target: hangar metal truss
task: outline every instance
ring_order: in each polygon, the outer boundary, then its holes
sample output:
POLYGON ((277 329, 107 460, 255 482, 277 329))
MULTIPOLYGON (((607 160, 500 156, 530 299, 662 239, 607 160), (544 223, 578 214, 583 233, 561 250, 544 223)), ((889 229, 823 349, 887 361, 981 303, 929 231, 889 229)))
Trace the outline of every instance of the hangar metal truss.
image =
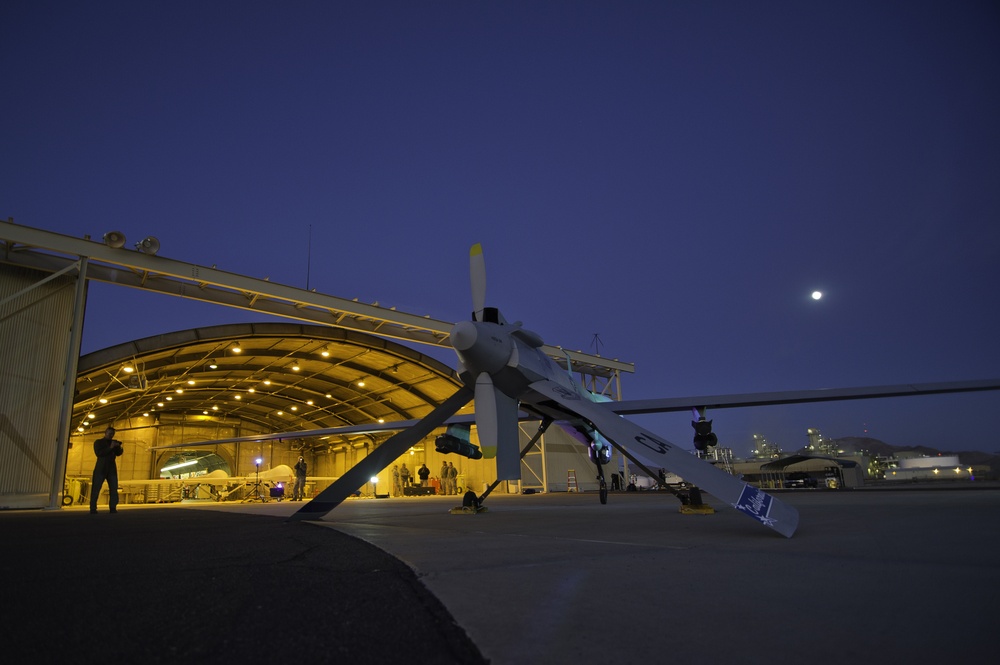
MULTIPOLYGON (((258 323, 225 325, 179 331, 118 345, 80 357, 72 419, 78 434, 116 422, 119 429, 182 421, 245 427, 264 432, 335 428, 339 426, 399 421, 420 418, 453 393, 461 383, 453 369, 440 362, 396 342, 353 331, 294 323, 258 323)), ((324 448, 337 442, 327 439, 297 441, 302 447, 324 448)))
MULTIPOLYGON (((0 261, 51 273, 64 273, 85 258, 87 279, 228 306, 306 322, 358 331, 395 339, 446 348, 450 348, 448 336, 453 323, 328 295, 149 254, 123 247, 113 248, 86 236, 82 239, 15 224, 9 217, 6 222, 0 222, 0 261)), ((565 366, 567 357, 572 363, 572 370, 590 377, 611 378, 622 372, 634 373, 634 364, 546 344, 543 351, 565 366)))
MULTIPOLYGON (((72 407, 70 426, 77 433, 90 425, 175 416, 251 425, 265 431, 324 428, 347 424, 420 418, 453 393, 460 382, 451 367, 391 340, 449 348, 448 337, 452 323, 218 270, 95 241, 88 236, 77 238, 20 225, 0 220, 0 263, 32 269, 55 276, 69 275, 291 319, 302 323, 237 324, 176 332, 135 341, 89 354, 80 359, 72 407), (245 347, 240 354, 232 350, 236 341, 245 347)), ((568 361, 592 390, 620 399, 620 373, 634 371, 634 364, 546 345, 543 350, 566 368, 568 361)))

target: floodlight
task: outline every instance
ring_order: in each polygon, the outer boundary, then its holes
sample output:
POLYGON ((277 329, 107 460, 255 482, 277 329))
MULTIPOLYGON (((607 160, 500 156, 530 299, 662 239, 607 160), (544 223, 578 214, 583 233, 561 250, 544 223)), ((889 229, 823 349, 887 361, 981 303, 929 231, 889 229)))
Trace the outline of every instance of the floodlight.
POLYGON ((156 255, 160 247, 160 243, 158 239, 152 236, 148 236, 141 241, 135 244, 135 248, 140 252, 152 255, 156 255))
POLYGON ((112 248, 120 248, 124 246, 126 239, 125 235, 119 231, 109 231, 103 235, 103 240, 106 245, 112 248))

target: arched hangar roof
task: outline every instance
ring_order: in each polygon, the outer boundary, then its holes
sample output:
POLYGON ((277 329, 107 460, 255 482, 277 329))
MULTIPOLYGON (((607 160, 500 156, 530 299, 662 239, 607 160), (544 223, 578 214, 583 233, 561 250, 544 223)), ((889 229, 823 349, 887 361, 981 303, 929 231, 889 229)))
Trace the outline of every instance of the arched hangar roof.
POLYGON ((80 358, 73 414, 73 427, 101 427, 123 421, 144 427, 155 421, 205 420, 228 423, 251 423, 267 433, 420 418, 452 394, 461 383, 454 370, 442 362, 389 340, 350 330, 292 323, 229 324, 179 331, 141 339, 90 353, 80 358))
POLYGON ((853 468, 858 466, 858 462, 851 460, 827 457, 823 456, 801 455, 791 455, 791 456, 763 464, 760 468, 764 470, 784 471, 788 467, 798 463, 810 460, 821 460, 831 462, 843 468, 853 468))

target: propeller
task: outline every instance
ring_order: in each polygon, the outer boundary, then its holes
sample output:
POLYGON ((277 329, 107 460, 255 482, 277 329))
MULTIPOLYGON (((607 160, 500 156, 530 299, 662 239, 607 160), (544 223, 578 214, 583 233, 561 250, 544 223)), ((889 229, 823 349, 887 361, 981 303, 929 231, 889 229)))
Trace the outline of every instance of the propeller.
MULTIPOLYGON (((492 325, 505 326, 505 321, 496 309, 485 307, 486 281, 485 262, 481 245, 477 242, 470 250, 470 277, 473 311, 473 323, 457 323, 450 338, 456 351, 474 356, 474 362, 462 363, 468 373, 479 372, 474 376, 475 416, 480 442, 485 458, 497 457, 498 480, 520 479, 518 402, 495 385, 492 373, 501 371, 511 360, 515 344, 503 334, 489 335, 488 330, 492 325)), ((523 332, 520 328, 506 331, 510 335, 523 332)))
POLYGON ((466 385, 411 427, 390 437, 291 517, 292 521, 321 518, 412 446, 445 422, 471 399, 475 398, 476 422, 484 457, 497 457, 497 480, 520 479, 518 402, 494 384, 494 374, 500 374, 508 364, 516 364, 516 347, 513 336, 534 346, 541 346, 541 338, 520 328, 519 324, 507 325, 496 309, 485 307, 485 266, 481 245, 476 243, 470 251, 470 271, 473 305, 473 320, 456 322, 449 337, 463 364, 462 375, 466 385), (474 387, 467 386, 474 379, 474 387))

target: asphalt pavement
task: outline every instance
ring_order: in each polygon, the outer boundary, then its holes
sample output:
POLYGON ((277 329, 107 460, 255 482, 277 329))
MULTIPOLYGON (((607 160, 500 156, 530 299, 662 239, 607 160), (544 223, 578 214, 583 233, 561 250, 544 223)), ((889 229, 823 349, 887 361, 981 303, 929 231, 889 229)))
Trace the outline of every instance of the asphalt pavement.
POLYGON ((486 661, 462 629, 410 568, 379 548, 331 529, 286 521, 287 502, 263 504, 251 515, 229 506, 213 511, 194 505, 119 506, 118 513, 89 514, 88 509, 0 512, 0 563, 4 572, 4 602, 0 604, 0 622, 4 635, 0 651, 7 662, 118 663, 366 663, 396 662, 403 654, 422 663, 482 663, 486 661))
POLYGON ((427 663, 554 663, 601 662, 934 663, 995 657, 996 591, 1000 582, 1000 489, 969 486, 953 491, 797 491, 781 493, 801 514, 799 531, 789 540, 706 496, 715 515, 681 515, 672 496, 655 492, 612 494, 605 506, 592 494, 491 495, 488 512, 477 515, 450 515, 456 496, 348 500, 320 522, 286 522, 299 503, 120 507, 118 515, 92 515, 73 509, 0 513, 6 546, 0 558, 8 575, 1 625, 13 629, 5 653, 90 661, 105 656, 137 663, 217 659, 255 662, 290 657, 316 662, 377 663, 390 659, 427 663))

